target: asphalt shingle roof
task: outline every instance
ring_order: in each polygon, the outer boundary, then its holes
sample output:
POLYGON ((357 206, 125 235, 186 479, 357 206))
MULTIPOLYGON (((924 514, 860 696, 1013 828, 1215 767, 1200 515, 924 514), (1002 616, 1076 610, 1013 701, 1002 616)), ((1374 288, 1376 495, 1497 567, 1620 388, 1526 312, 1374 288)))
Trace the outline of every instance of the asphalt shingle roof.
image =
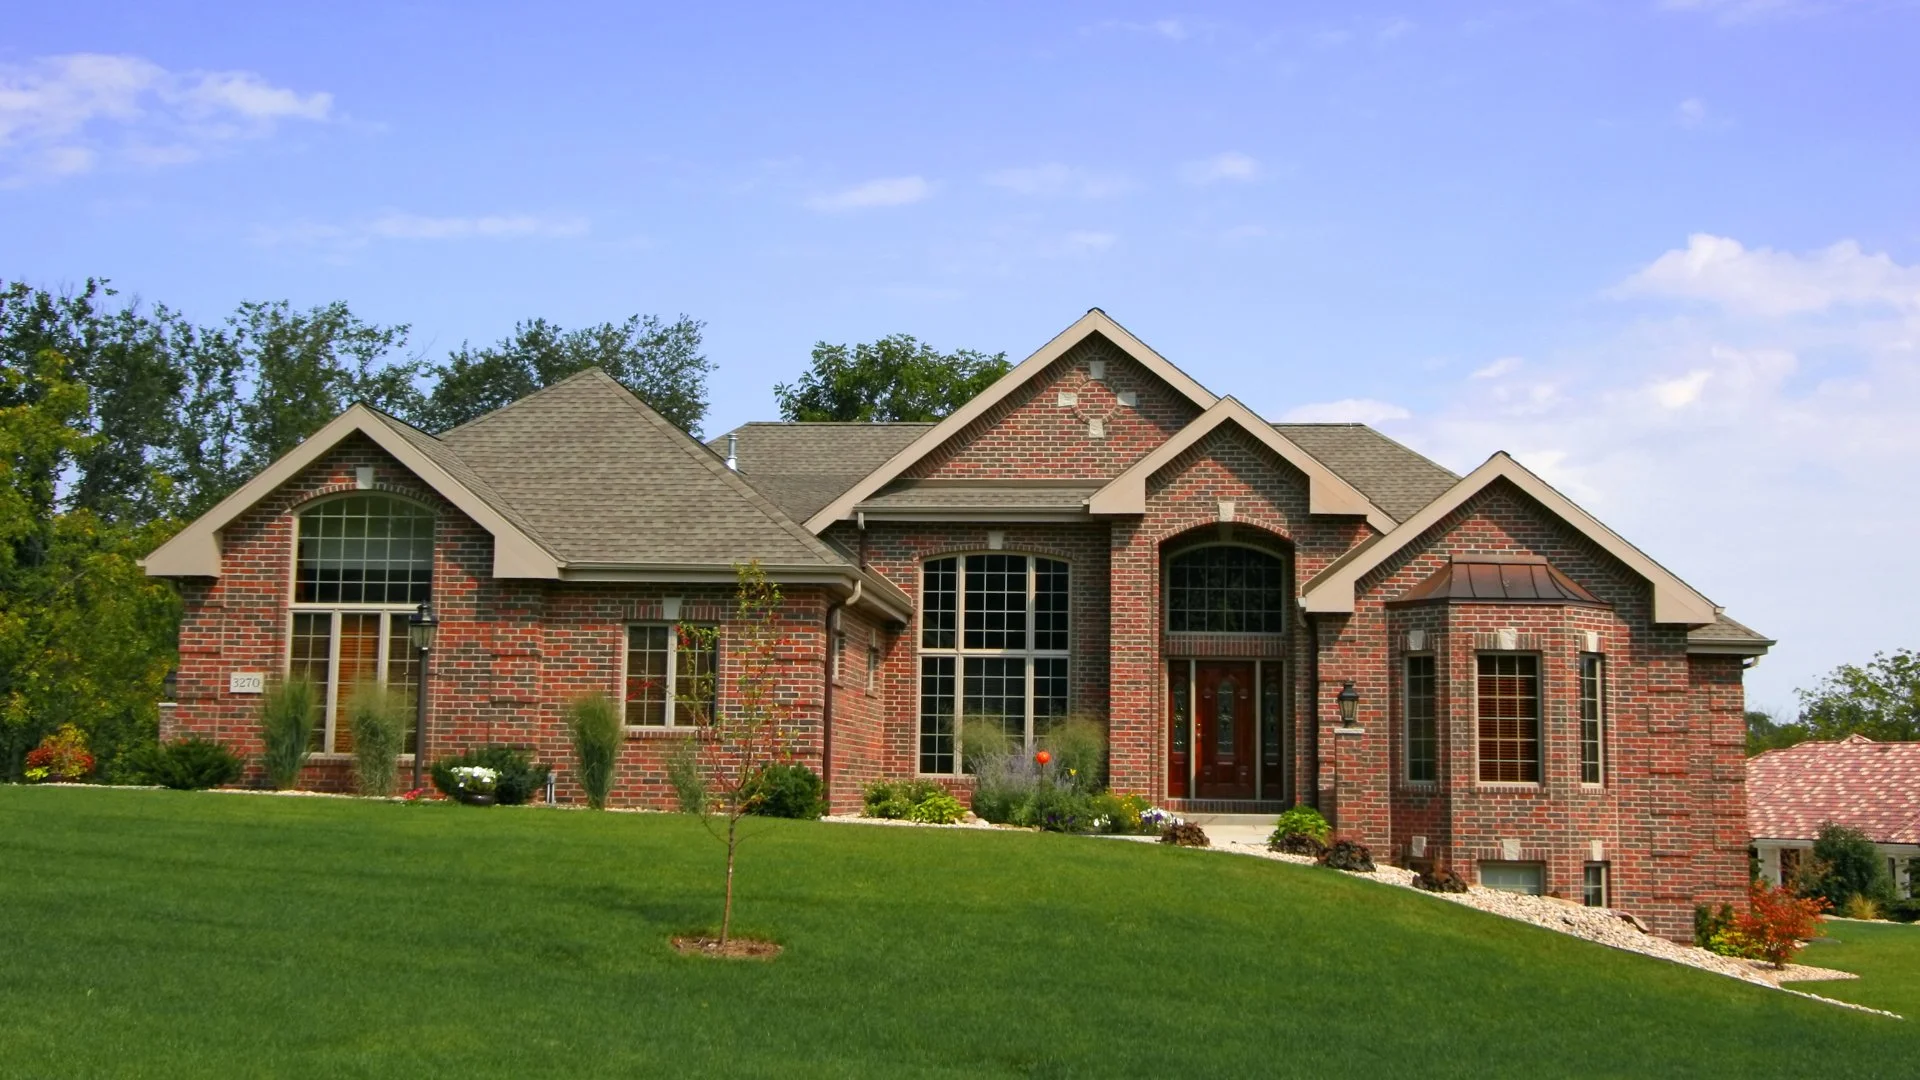
POLYGON ((705 448, 666 421, 602 371, 589 369, 449 432, 437 439, 436 461, 455 460, 487 486, 489 500, 528 523, 537 539, 569 564, 629 566, 727 565, 755 557, 768 566, 845 566, 847 561, 802 528, 705 448))
POLYGON ((736 458, 742 475, 790 517, 803 522, 935 426, 931 423, 818 422, 814 423, 751 422, 708 442, 708 447, 724 459, 729 434, 736 439, 736 458))
POLYGON ((1460 481, 1457 475, 1366 425, 1355 423, 1275 423, 1274 429, 1309 453, 1357 489, 1397 521, 1404 521, 1460 481))
POLYGON ((1718 613, 1714 623, 1689 631, 1689 642, 1695 644, 1723 643, 1744 645, 1755 644, 1773 645, 1775 641, 1722 613, 1718 613))
POLYGON ((1101 489, 1101 485, 1053 485, 990 483, 918 483, 883 491, 859 504, 863 509, 947 509, 998 508, 1021 510, 1069 510, 1083 508, 1090 497, 1101 489))
POLYGON ((1826 821, 1860 829, 1878 843, 1920 844, 1920 743, 1882 743, 1856 735, 1837 742, 1809 742, 1759 755, 1747 762, 1746 789, 1750 836, 1767 839, 1812 840, 1826 821))

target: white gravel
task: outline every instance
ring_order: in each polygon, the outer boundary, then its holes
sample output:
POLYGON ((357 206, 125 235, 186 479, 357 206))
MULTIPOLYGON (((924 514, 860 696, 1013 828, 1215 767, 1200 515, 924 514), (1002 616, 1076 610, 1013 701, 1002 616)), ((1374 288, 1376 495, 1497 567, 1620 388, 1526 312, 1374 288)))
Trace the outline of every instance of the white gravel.
MULTIPOLYGON (((1766 963, 1723 956, 1695 946, 1680 944, 1646 931, 1631 917, 1611 909, 1590 907, 1560 899, 1503 892, 1474 886, 1465 893, 1431 893, 1414 888, 1414 872, 1383 864, 1371 873, 1346 872, 1351 876, 1376 881, 1612 947, 1694 967, 1843 1007, 1898 1018, 1897 1014, 1783 987, 1781 983, 1854 979, 1855 973, 1796 964, 1777 970, 1766 963)), ((1215 846, 1217 850, 1304 865, 1317 865, 1313 858, 1268 851, 1263 843, 1232 840, 1215 846)))

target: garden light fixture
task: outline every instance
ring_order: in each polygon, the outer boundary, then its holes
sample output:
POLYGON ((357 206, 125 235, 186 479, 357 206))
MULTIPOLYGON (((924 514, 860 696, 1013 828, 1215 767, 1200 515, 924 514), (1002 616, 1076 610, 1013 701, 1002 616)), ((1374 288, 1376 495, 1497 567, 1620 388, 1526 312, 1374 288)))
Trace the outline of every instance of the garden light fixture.
POLYGON ((438 621, 430 601, 422 602, 408 618, 408 633, 410 642, 418 654, 413 766, 413 788, 423 788, 423 767, 426 754, 426 730, 429 653, 436 637, 438 621))

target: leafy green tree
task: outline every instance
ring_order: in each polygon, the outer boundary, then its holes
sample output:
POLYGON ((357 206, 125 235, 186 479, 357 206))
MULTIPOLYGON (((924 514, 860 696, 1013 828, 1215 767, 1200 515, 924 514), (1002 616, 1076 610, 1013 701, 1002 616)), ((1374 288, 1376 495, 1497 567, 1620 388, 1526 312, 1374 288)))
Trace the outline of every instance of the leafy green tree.
POLYGON ((1746 755, 1751 757, 1767 751, 1789 747, 1806 740, 1809 736, 1807 728, 1797 721, 1780 719, 1772 713, 1761 710, 1747 710, 1745 714, 1746 722, 1746 755))
POLYGON ((682 430, 696 435, 708 407, 706 380, 715 367, 702 353, 702 323, 683 314, 669 324, 656 315, 634 315, 619 323, 610 322, 568 331, 539 317, 516 325, 512 334, 494 345, 476 350, 465 343, 433 370, 438 379, 422 416, 422 426, 431 431, 442 432, 506 405, 587 368, 597 366, 682 430))
POLYGON ((1920 738, 1920 657, 1910 650, 1899 650, 1890 655, 1878 652, 1866 666, 1840 665, 1811 690, 1801 690, 1801 721, 1813 739, 1833 740, 1857 733, 1878 741, 1913 741, 1920 738))
POLYGON ((991 355, 964 349, 945 354, 907 334, 895 334, 872 343, 861 343, 850 348, 818 341, 812 351, 810 368, 794 383, 774 387, 783 418, 790 421, 932 421, 944 418, 1001 377, 1010 367, 1004 352, 991 355))
POLYGON ((1803 868, 1795 883, 1803 896, 1821 896, 1838 912, 1855 896, 1863 896, 1884 904, 1893 900, 1893 884, 1885 861, 1870 838, 1860 830, 1828 822, 1821 826, 1811 853, 1811 865, 1803 868))

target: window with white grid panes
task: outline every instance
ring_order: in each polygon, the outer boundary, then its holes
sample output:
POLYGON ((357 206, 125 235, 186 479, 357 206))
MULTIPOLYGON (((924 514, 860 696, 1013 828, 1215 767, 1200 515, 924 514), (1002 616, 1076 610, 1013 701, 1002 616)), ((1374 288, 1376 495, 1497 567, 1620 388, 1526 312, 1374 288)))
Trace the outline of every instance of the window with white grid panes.
POLYGON ((1066 716, 1069 699, 1069 566, 1064 561, 1022 554, 999 552, 932 559, 923 565, 920 616, 921 688, 919 772, 950 775, 961 771, 961 727, 966 722, 999 724, 1013 744, 1030 749, 1055 721, 1066 716))

